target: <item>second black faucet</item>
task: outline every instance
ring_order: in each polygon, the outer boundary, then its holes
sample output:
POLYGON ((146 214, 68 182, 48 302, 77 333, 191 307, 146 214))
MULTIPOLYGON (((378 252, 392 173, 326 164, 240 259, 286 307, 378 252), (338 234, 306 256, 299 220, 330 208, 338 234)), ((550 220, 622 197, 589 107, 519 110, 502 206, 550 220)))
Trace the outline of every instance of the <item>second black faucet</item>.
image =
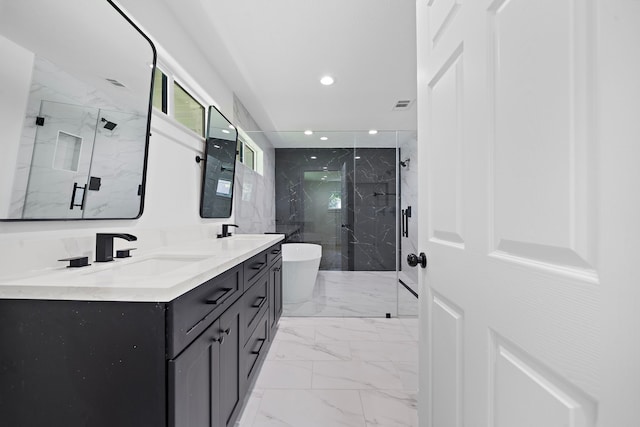
POLYGON ((239 226, 235 224, 223 224, 222 227, 222 233, 217 235, 218 238, 222 238, 231 236, 232 234, 233 233, 229 232, 229 227, 234 227, 239 228, 239 226))
POLYGON ((133 235, 124 233, 96 233, 96 262, 107 262, 113 260, 113 238, 121 238, 128 241, 136 241, 137 237, 133 235))

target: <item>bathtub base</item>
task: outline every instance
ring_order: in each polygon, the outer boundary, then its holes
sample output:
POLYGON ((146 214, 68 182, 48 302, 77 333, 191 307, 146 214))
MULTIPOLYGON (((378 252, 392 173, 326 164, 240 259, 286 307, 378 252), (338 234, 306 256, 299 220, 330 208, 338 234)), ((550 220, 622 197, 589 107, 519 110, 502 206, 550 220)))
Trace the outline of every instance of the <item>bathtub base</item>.
POLYGON ((283 300, 284 303, 301 303, 310 300, 313 294, 321 257, 321 246, 313 244, 282 244, 283 264, 282 268, 283 300))

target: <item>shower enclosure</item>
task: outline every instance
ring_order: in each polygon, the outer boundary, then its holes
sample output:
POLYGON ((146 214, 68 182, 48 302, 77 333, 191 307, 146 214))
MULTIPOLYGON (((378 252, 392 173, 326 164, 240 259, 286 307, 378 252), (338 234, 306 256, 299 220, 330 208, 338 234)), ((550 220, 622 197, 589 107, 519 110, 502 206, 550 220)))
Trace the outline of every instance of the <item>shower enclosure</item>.
POLYGON ((32 122, 25 121, 23 152, 18 162, 18 170, 24 177, 20 179, 17 173, 13 188, 12 207, 16 218, 30 219, 45 218, 75 219, 84 218, 134 218, 140 213, 140 200, 143 170, 141 166, 144 162, 147 120, 145 116, 137 114, 42 100, 37 118, 32 122))
POLYGON ((285 314, 299 316, 353 316, 376 317, 410 315, 417 311, 417 300, 412 296, 416 310, 406 309, 412 304, 400 303, 399 292, 408 292, 397 281, 401 250, 400 221, 399 138, 410 139, 407 135, 393 131, 375 133, 363 132, 318 132, 311 136, 298 132, 264 133, 275 145, 276 232, 286 234, 286 241, 321 244, 323 254, 313 300, 285 307, 285 314))

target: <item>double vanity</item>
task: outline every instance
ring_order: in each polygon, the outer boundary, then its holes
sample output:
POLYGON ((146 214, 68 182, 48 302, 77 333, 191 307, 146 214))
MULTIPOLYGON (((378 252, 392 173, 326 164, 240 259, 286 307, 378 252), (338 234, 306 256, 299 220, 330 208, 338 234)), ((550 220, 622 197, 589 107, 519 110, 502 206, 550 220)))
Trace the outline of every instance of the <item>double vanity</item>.
MULTIPOLYGON (((14 427, 64 426, 117 427, 224 427, 233 425, 271 343, 282 310, 281 235, 228 235, 227 223, 221 237, 133 253, 121 248, 113 259, 113 237, 135 240, 130 234, 97 234, 95 257, 65 259, 73 268, 60 267, 0 277, 0 425, 14 427)), ((155 68, 157 54, 152 42, 113 1, 68 0, 64 9, 49 1, 14 2, 0 12, 0 53, 6 65, 0 66, 10 89, 0 100, 0 108, 9 114, 3 122, 3 155, 0 161, 0 221, 63 220, 136 220, 142 215, 145 197, 154 82, 167 86, 166 76, 155 68), (48 37, 33 37, 34 29, 48 37)), ((183 171, 196 167, 201 174, 200 217, 232 219, 238 129, 212 105, 206 121, 206 140, 194 163, 170 165, 183 171)), ((17 253, 38 257, 33 266, 50 265, 49 252, 38 247, 35 251, 16 248, 17 253)), ((62 238, 52 246, 68 252, 86 252, 86 244, 62 238)), ((189 213, 181 217, 180 227, 197 226, 199 236, 212 224, 198 221, 189 213)), ((174 200, 170 189, 155 200, 156 222, 164 218, 161 200, 174 200)), ((174 151, 165 151, 155 159, 173 156, 174 151)), ((162 104, 176 102, 162 94, 162 104)), ((185 173, 184 184, 192 184, 191 175, 185 173)), ((194 140, 189 150, 201 144, 201 137, 194 140)), ((77 227, 67 225, 58 229, 66 231, 77 227)))
POLYGON ((137 426, 170 427, 233 426, 273 339, 282 310, 281 235, 244 235, 197 241, 107 263, 101 263, 79 268, 59 268, 35 275, 4 280, 0 284, 0 424, 11 426, 40 426, 44 425, 109 427, 137 426))

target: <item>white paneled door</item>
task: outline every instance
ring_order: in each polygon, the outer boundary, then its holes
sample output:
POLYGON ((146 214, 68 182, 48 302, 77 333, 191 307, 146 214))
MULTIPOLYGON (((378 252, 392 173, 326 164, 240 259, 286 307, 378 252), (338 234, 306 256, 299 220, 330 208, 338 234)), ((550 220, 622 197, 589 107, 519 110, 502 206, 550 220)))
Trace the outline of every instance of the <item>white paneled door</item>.
POLYGON ((420 249, 428 255, 428 268, 420 270, 421 326, 421 374, 420 425, 432 427, 488 426, 505 427, 640 427, 640 212, 640 34, 640 0, 417 0, 418 74, 418 140, 420 164, 420 249))

